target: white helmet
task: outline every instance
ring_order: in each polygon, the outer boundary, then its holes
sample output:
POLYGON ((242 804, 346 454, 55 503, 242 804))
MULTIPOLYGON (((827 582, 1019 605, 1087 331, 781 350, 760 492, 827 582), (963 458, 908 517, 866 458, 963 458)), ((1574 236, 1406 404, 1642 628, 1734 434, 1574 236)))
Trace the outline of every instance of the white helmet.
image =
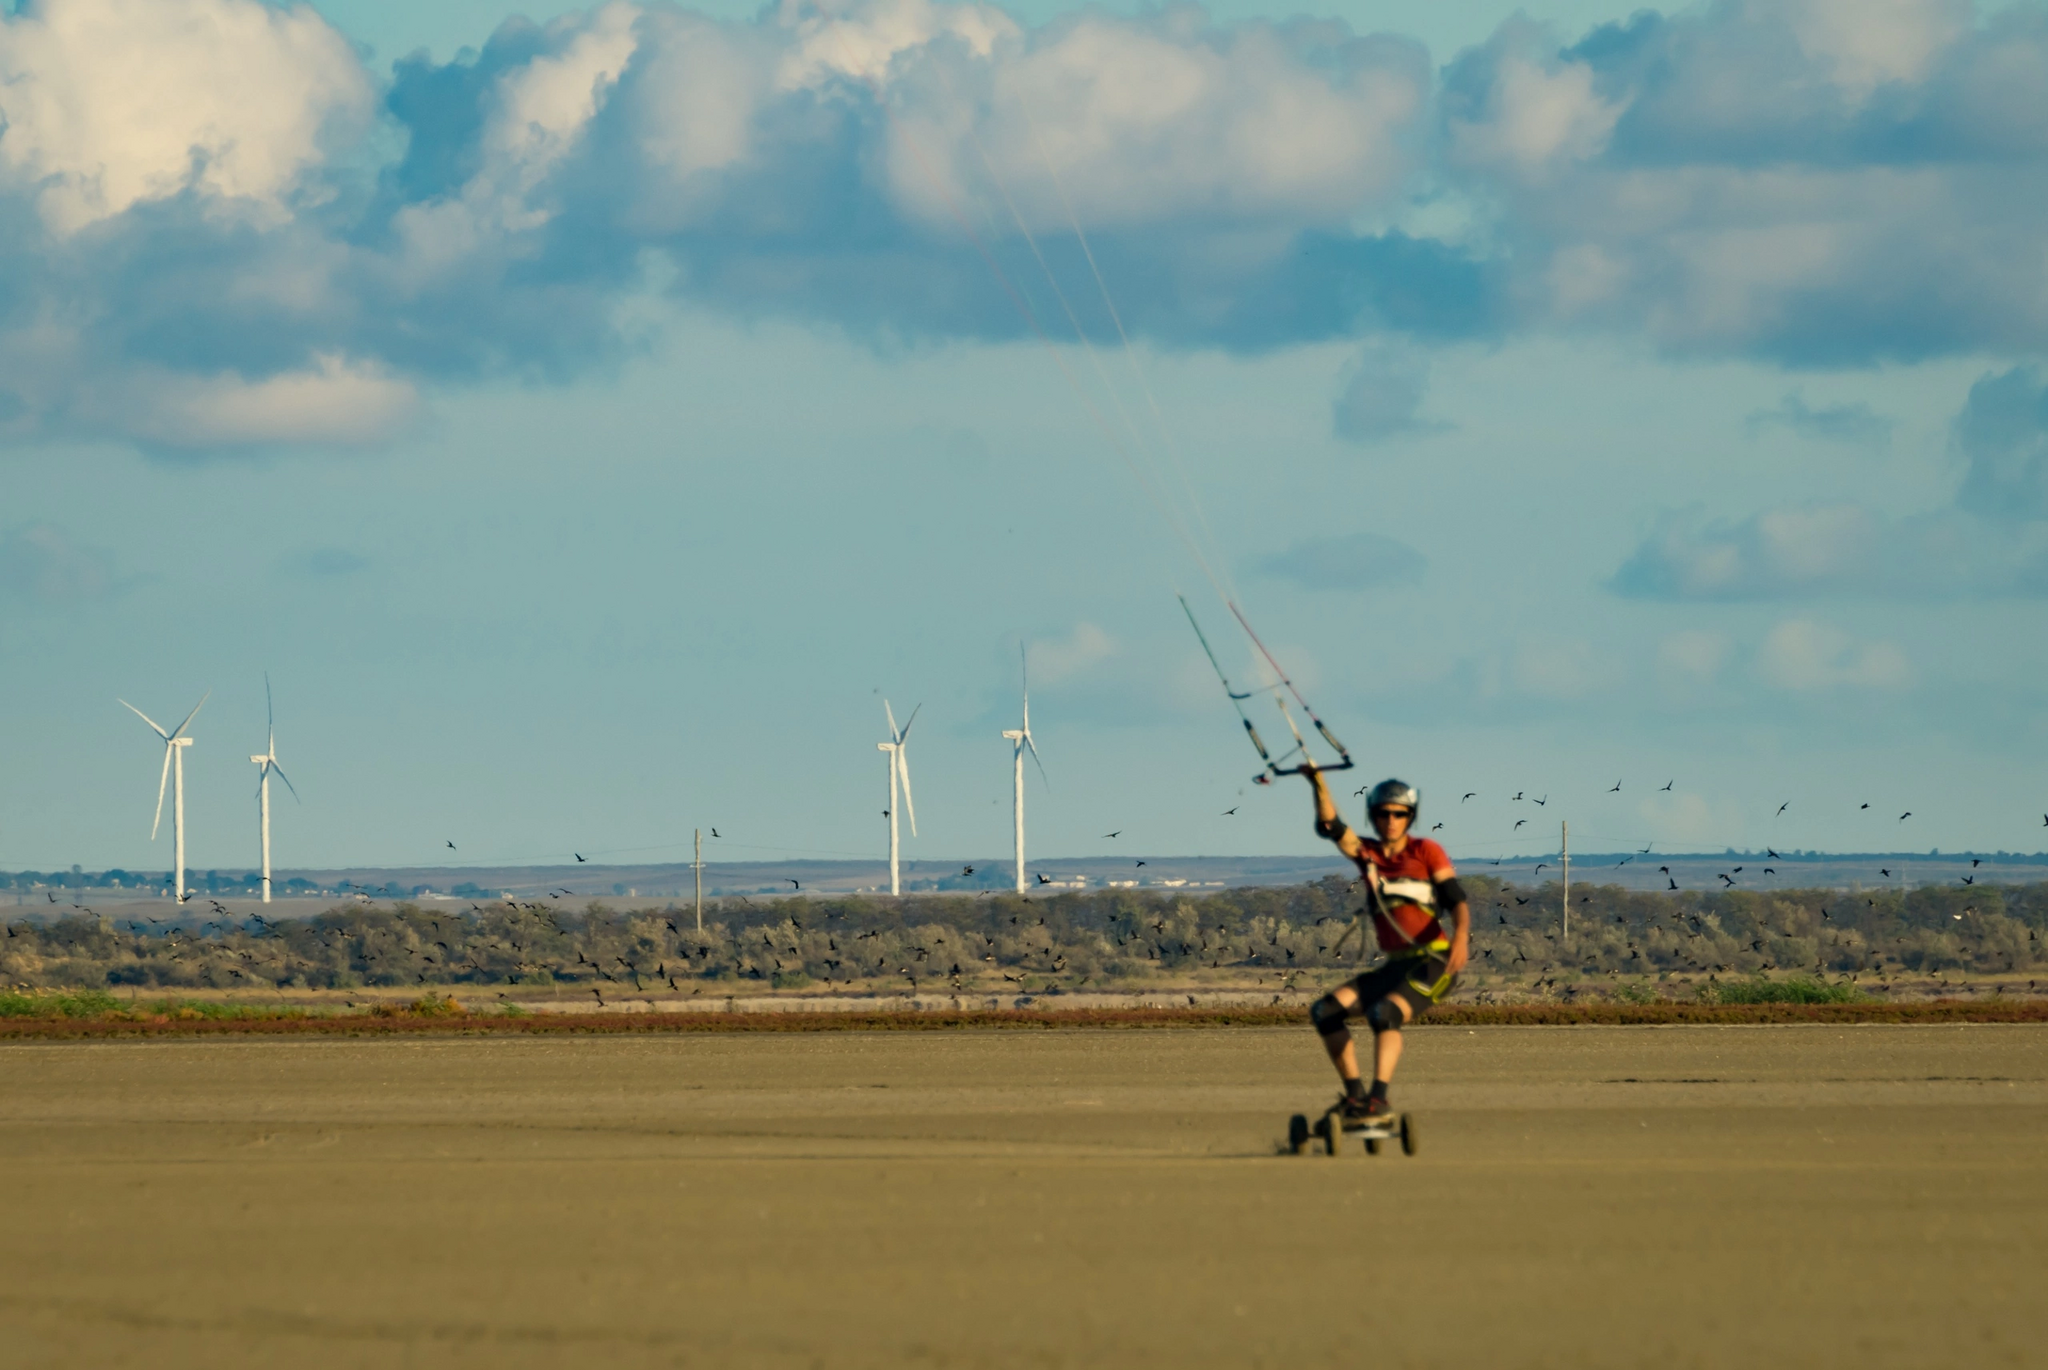
POLYGON ((1367 809, 1368 818, 1377 809, 1392 805, 1404 806, 1409 810, 1411 829, 1419 819, 1420 795, 1418 790, 1399 779, 1389 778, 1374 786, 1368 796, 1367 809))

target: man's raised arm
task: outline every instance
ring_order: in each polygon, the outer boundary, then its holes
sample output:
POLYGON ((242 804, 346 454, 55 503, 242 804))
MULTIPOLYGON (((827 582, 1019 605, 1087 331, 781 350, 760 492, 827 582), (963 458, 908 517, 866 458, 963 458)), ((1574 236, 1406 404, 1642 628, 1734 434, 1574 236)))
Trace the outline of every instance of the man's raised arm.
POLYGON ((1334 842, 1345 856, 1355 858, 1360 850, 1360 839, 1343 821, 1321 774, 1311 763, 1303 762, 1302 771, 1313 787, 1316 809, 1315 831, 1318 835, 1334 842))

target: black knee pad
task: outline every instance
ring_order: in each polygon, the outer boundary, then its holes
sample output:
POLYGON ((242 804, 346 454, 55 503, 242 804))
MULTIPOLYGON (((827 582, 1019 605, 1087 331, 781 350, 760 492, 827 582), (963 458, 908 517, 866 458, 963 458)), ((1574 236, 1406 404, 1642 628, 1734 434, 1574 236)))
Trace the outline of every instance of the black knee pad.
POLYGON ((1392 997, 1386 997, 1373 1003, 1364 1016, 1375 1034, 1400 1030, 1406 1023, 1400 1007, 1392 997))
POLYGON ((1327 995, 1312 1003, 1309 1012, 1310 1018, 1318 1033, 1324 1036, 1332 1036, 1346 1031, 1345 1022, 1350 1012, 1331 995, 1327 995))

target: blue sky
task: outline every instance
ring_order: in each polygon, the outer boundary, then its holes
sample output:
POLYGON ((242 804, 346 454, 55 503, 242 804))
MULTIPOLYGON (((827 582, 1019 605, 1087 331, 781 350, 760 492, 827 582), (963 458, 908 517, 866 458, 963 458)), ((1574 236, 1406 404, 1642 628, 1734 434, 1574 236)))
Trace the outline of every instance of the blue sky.
POLYGON ((512 16, 485 3, 264 10, 249 0, 44 0, 0 24, 0 360, 0 681, 14 725, 0 740, 0 867, 167 866, 168 835, 148 841, 160 748, 116 695, 165 720, 211 690, 188 761, 191 863, 252 864, 265 670, 276 686, 279 755, 305 801, 277 811, 280 865, 490 861, 685 854, 690 827, 718 825, 714 855, 882 853, 882 700, 923 708, 911 746, 923 859, 1005 854, 1018 642, 1033 654, 1033 722, 1052 783, 1031 782, 1034 851, 1310 851, 1303 795, 1250 787, 1255 761, 1173 598, 1186 591, 1234 675, 1254 679, 1248 646, 1116 447, 1206 521, 1211 559, 1362 768, 1418 782, 1455 855, 1542 850, 1560 813, 1589 847, 2042 848, 2048 489, 2044 216, 2048 15, 2041 8, 1808 0, 1633 11, 1593 6, 1354 5, 1308 20, 1277 10, 858 5, 788 11, 619 5, 512 16), (1072 233, 1082 225, 1158 409, 1156 422, 1072 233), (1067 325, 1049 272, 1094 343, 1107 386, 1067 325), (1041 344, 1003 289, 1005 279, 1059 344, 1041 344))

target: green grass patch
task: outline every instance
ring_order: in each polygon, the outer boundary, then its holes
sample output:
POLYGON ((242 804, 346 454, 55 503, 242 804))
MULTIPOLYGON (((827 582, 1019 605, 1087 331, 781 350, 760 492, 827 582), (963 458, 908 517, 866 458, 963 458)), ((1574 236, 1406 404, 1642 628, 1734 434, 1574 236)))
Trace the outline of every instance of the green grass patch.
POLYGON ((1771 980, 1760 977, 1745 981, 1714 984, 1702 988, 1700 1002, 1730 1005, 1765 1004, 1832 1004, 1861 1002, 1866 996, 1853 985, 1830 984, 1812 977, 1799 976, 1781 980, 1771 980))
POLYGON ((69 991, 0 992, 0 1017, 27 1018, 91 1018, 117 1010, 122 1006, 111 994, 98 988, 69 991))

